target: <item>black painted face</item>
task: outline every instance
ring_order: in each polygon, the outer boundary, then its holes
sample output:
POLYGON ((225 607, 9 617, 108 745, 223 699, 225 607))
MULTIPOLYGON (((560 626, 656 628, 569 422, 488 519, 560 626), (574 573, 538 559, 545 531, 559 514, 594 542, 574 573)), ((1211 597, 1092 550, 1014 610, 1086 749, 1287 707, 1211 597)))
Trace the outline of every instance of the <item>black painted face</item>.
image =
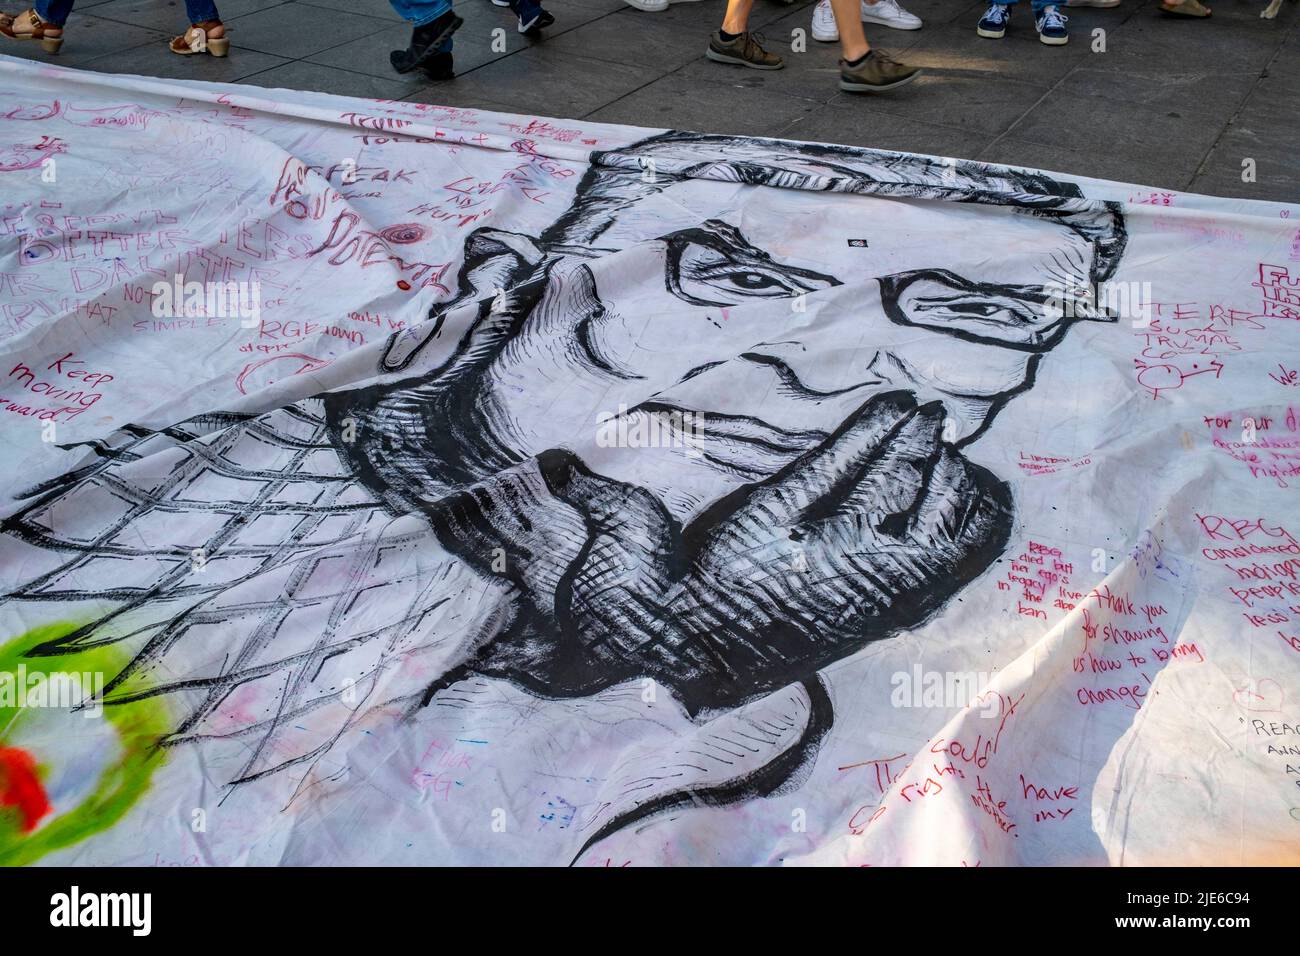
POLYGON ((984 210, 841 196, 830 204, 821 196, 797 191, 759 190, 717 197, 717 183, 684 182, 644 198, 602 234, 600 255, 580 255, 568 249, 550 252, 549 282, 533 310, 491 364, 485 379, 486 392, 524 457, 552 447, 581 448, 595 439, 597 418, 653 400, 687 412, 756 419, 781 431, 827 435, 869 395, 894 388, 910 389, 920 401, 942 400, 952 416, 954 441, 979 434, 996 402, 1026 384, 1030 359, 1058 343, 1066 325, 1052 308, 1052 287, 1090 270, 1091 243, 1057 221, 1005 211, 993 214, 978 238, 960 232, 966 218, 984 210), (690 222, 690 214, 724 202, 737 208, 690 222), (651 224, 681 226, 640 239, 651 224), (863 236, 865 245, 849 245, 845 236, 863 236))

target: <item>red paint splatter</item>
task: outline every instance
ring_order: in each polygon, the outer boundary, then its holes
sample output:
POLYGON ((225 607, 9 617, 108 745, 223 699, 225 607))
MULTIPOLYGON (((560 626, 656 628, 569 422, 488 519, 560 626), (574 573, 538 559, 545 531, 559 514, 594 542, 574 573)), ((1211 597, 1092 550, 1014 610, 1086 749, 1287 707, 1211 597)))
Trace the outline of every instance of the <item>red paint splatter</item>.
POLYGON ((52 807, 37 774, 35 759, 27 751, 12 747, 0 747, 0 807, 16 807, 21 817, 23 831, 28 832, 34 829, 41 818, 52 811, 52 807))
POLYGON ((403 279, 404 280, 398 280, 396 284, 397 284, 398 288, 404 291, 409 291, 411 287, 410 283, 403 279))

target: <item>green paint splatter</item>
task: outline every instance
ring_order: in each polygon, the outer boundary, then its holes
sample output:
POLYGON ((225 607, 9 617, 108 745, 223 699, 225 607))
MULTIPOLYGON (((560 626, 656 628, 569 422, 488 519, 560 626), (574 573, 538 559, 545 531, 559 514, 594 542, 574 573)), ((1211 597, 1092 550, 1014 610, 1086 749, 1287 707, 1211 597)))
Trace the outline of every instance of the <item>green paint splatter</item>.
MULTIPOLYGON (((170 729, 169 714, 160 699, 152 698, 121 705, 105 706, 102 716, 114 729, 122 754, 102 772, 91 794, 77 806, 62 813, 26 834, 15 814, 0 807, 0 866, 26 865, 53 851, 85 839, 114 825, 146 791, 153 773, 164 760, 164 753, 155 745, 170 729)), ((103 672, 105 681, 120 672, 131 657, 112 644, 52 657, 25 657, 32 648, 70 633, 80 625, 64 623, 40 627, 0 646, 0 673, 8 672, 16 677, 20 663, 28 674, 103 672)), ((0 704, 0 747, 29 713, 26 709, 0 704)))

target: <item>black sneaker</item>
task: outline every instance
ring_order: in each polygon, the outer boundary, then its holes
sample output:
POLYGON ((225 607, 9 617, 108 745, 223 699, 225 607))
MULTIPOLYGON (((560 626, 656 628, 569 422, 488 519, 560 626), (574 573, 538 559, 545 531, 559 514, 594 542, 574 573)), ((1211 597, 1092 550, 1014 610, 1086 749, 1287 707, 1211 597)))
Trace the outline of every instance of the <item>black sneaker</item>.
POLYGON ((879 50, 872 49, 854 65, 843 59, 839 60, 840 70, 839 88, 845 91, 871 93, 888 91, 909 83, 922 73, 920 68, 906 65, 897 62, 879 50))
POLYGON ((390 52, 390 63, 398 73, 407 73, 421 66, 438 52, 438 48, 463 24, 465 20, 449 11, 430 23, 414 28, 410 45, 406 50, 394 51, 390 52))
POLYGON ((1047 6, 1036 19, 1036 26, 1041 42, 1048 45, 1065 45, 1068 41, 1068 29, 1066 25, 1068 18, 1059 12, 1055 6, 1047 6))
POLYGON ((977 24, 977 35, 986 38, 1002 38, 1005 34, 1010 14, 1010 6, 1005 4, 992 3, 977 24))
POLYGON ((438 52, 427 58, 420 68, 427 78, 434 81, 442 81, 454 79, 453 59, 452 52, 438 52))
POLYGON ((535 0, 513 0, 512 9, 516 14, 518 21, 518 33, 523 34, 534 34, 541 30, 554 24, 555 18, 548 12, 535 0))

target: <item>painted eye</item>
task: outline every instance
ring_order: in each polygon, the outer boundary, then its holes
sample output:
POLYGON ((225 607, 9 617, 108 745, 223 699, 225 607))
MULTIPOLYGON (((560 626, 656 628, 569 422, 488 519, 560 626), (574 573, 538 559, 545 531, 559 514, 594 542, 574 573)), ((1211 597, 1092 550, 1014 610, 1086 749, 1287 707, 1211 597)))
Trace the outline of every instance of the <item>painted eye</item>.
POLYGON ((993 317, 1001 310, 999 306, 984 302, 962 302, 960 303, 952 303, 948 306, 952 311, 980 317, 993 317))
POLYGON ((742 249, 730 250, 696 242, 684 242, 672 263, 668 283, 670 290, 687 301, 702 305, 733 305, 750 298, 790 298, 835 285, 834 279, 771 261, 753 251, 742 249))
POLYGON ((745 272, 741 273, 734 273, 726 277, 738 288, 748 291, 762 291, 774 288, 788 288, 776 279, 756 272, 745 272))
POLYGON ((977 297, 942 295, 920 295, 921 289, 913 289, 913 295, 905 296, 902 303, 913 323, 954 331, 982 334, 1011 341, 1037 342, 1043 328, 1051 325, 1051 319, 1043 307, 1019 300, 1011 296, 991 294, 977 297))

